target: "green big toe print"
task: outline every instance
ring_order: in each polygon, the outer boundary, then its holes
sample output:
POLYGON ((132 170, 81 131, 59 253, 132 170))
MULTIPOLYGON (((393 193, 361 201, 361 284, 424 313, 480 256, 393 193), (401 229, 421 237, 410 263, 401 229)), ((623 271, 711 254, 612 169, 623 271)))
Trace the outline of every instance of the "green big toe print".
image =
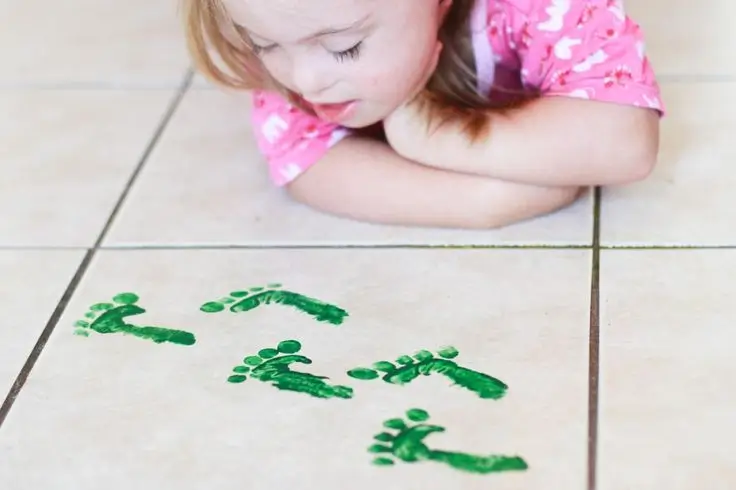
POLYGON ((429 419, 429 414, 423 409, 411 409, 405 413, 409 423, 401 418, 386 420, 383 425, 395 433, 381 432, 373 437, 377 442, 369 447, 369 452, 379 455, 374 458, 373 463, 380 466, 387 466, 394 465, 398 461, 406 463, 413 463, 430 461, 444 464, 460 471, 481 474, 524 470, 528 469, 528 465, 522 458, 515 456, 489 455, 481 456, 460 452, 454 452, 430 449, 423 441, 431 434, 445 432, 445 427, 423 423, 429 419))
POLYGON ((356 379, 365 380, 373 380, 380 377, 380 373, 384 374, 382 378, 384 382, 396 385, 402 385, 410 383, 421 375, 426 376, 437 374, 444 376, 455 384, 475 393, 481 398, 498 400, 506 394, 508 386, 500 380, 486 374, 462 367, 452 360, 458 356, 459 352, 453 347, 446 347, 437 352, 438 357, 426 350, 421 350, 413 356, 403 355, 396 360, 396 364, 386 361, 380 361, 375 363, 372 368, 356 368, 348 371, 348 375, 356 379))
POLYGON ((135 293, 121 293, 113 298, 111 303, 99 303, 91 306, 85 316, 86 320, 80 320, 75 323, 76 328, 75 333, 82 336, 89 336, 91 331, 100 334, 121 334, 133 336, 158 343, 172 343, 182 345, 192 345, 196 342, 195 337, 192 333, 184 331, 152 326, 139 326, 127 322, 125 318, 145 313, 146 310, 137 305, 139 298, 135 293))
POLYGON ((296 353, 301 352, 301 344, 295 340, 283 340, 275 349, 269 348, 260 350, 257 355, 248 356, 243 360, 243 364, 235 367, 232 375, 227 379, 231 383, 244 383, 248 378, 268 383, 279 389, 307 394, 319 398, 339 398, 348 399, 353 397, 353 391, 351 387, 329 385, 326 381, 327 377, 291 370, 292 364, 311 364, 312 360, 296 353))
POLYGON ((317 321, 329 323, 335 325, 341 325, 348 315, 346 311, 334 305, 290 291, 280 289, 281 284, 270 284, 265 287, 253 287, 247 290, 237 291, 232 292, 227 296, 216 301, 208 302, 201 306, 200 310, 207 313, 216 313, 224 311, 228 306, 231 312, 238 313, 250 311, 264 305, 279 304, 292 307, 310 316, 314 317, 317 321))

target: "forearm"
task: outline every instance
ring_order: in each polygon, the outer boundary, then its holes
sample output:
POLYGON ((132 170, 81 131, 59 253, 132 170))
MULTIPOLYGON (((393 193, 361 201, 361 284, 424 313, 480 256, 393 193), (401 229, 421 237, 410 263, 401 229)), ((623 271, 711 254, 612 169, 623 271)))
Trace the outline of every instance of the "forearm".
POLYGON ((636 181, 648 175, 656 161, 659 142, 659 115, 652 110, 614 104, 559 97, 547 97, 536 100, 521 108, 504 113, 489 113, 489 134, 473 143, 455 127, 448 125, 438 128, 416 147, 416 160, 431 166, 518 182, 541 185, 577 186, 606 185, 636 181))
POLYGON ((385 143, 363 138, 350 137, 340 142, 318 162, 289 185, 288 191, 296 200, 327 213, 367 222, 415 226, 462 228, 496 228, 551 212, 567 205, 577 197, 578 191, 573 188, 549 188, 498 181, 493 179, 432 168, 408 160, 400 156, 385 143))

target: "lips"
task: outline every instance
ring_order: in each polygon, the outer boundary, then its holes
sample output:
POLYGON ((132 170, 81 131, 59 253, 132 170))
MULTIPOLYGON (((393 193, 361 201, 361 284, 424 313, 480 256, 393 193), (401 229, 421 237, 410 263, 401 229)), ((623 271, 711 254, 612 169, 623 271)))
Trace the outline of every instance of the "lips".
POLYGON ((348 101, 343 103, 321 104, 311 104, 316 114, 322 119, 332 122, 338 123, 347 119, 353 115, 358 103, 357 101, 348 101))

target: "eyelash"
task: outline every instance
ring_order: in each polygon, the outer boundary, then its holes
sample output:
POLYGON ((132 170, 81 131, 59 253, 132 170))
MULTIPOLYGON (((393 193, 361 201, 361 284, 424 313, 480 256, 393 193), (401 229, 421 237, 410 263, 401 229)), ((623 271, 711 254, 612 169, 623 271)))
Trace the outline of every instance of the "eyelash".
POLYGON ((362 45, 362 41, 350 48, 341 52, 333 53, 333 55, 338 62, 344 62, 347 60, 357 60, 360 56, 362 45))
POLYGON ((272 49, 273 49, 273 46, 262 46, 254 44, 251 44, 251 48, 254 54, 257 56, 267 53, 272 49))
MULTIPOLYGON (((341 63, 350 60, 357 60, 361 53, 363 43, 362 41, 354 46, 346 50, 338 52, 332 52, 334 58, 341 63)), ((252 49, 255 55, 258 56, 266 54, 277 46, 261 46, 253 44, 252 49)))

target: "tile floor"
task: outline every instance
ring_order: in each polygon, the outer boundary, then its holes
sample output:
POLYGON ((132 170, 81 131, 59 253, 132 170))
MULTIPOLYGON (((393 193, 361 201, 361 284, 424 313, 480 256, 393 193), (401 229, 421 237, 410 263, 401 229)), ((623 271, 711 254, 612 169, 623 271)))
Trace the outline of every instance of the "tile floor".
POLYGON ((627 8, 646 28, 649 48, 671 113, 663 124, 661 165, 646 183, 603 190, 554 215, 494 232, 462 232, 363 225, 321 215, 290 202, 268 185, 248 128, 248 96, 219 92, 189 73, 173 2, 71 0, 62 7, 29 0, 0 3, 0 207, 0 274, 6 285, 0 300, 0 395, 0 489, 9 490, 320 488, 442 489, 717 490, 736 487, 736 396, 733 389, 736 303, 728 281, 736 275, 735 185, 736 57, 728 42, 736 8, 729 0, 711 0, 697 10, 683 0, 628 1, 627 8), (501 463, 511 471, 473 474, 501 463), (403 449, 388 435, 402 433, 403 449))

